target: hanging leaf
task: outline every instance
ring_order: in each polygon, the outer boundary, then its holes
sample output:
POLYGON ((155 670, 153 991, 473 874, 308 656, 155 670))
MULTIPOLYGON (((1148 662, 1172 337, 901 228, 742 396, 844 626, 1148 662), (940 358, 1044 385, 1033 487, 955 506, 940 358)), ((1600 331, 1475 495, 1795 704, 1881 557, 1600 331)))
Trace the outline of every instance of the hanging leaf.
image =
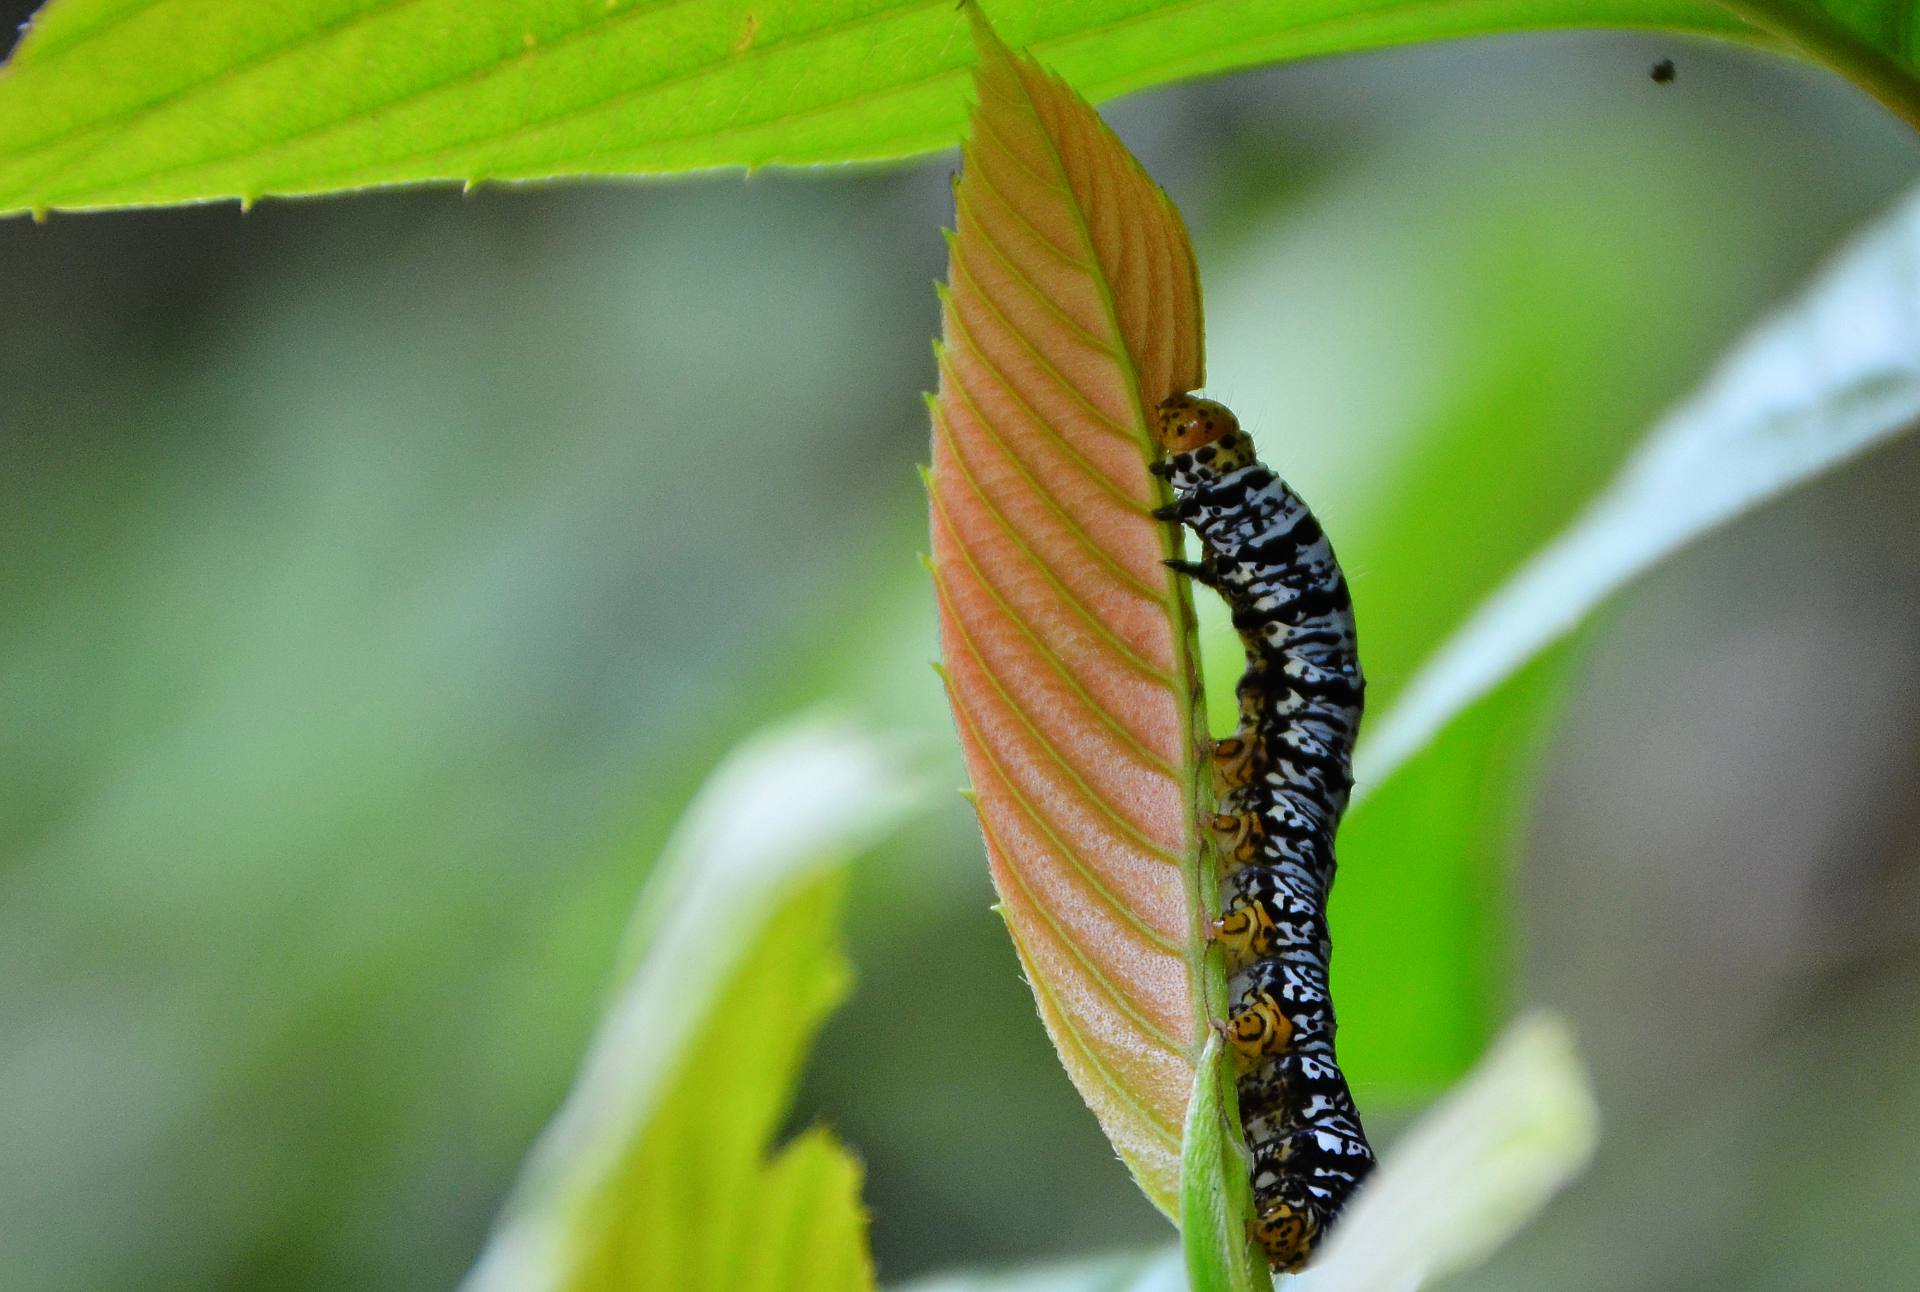
POLYGON ((1002 908, 1044 1022, 1072 1079, 1151 1200, 1175 1214, 1184 1116, 1209 1007, 1198 916, 1212 881, 1200 861, 1196 751, 1204 738, 1186 589, 1160 562, 1176 552, 1172 529, 1149 514, 1167 498, 1150 473, 1149 409, 1201 381, 1199 294, 1183 225, 1170 203, 1090 109, 1057 79, 1010 52, 978 21, 977 98, 958 186, 933 419, 930 532, 947 683, 1002 908))

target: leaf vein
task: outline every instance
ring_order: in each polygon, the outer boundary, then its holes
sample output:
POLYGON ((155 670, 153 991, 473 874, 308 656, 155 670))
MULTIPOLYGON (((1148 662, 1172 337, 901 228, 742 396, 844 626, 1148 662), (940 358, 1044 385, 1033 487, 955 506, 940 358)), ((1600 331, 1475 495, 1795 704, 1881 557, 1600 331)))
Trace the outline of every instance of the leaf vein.
MULTIPOLYGON (((982 112, 975 115, 975 120, 982 135, 990 138, 996 146, 995 153, 1006 157, 1035 183, 1045 189, 1070 193, 1065 184, 1056 176, 1046 176, 1030 165, 1017 149, 1007 142, 1006 138, 989 113, 982 112)), ((977 154, 977 150, 969 143, 968 152, 977 154)))
MULTIPOLYGON (((970 230, 978 235, 980 241, 1011 277, 1023 287, 1053 316, 1084 343, 1110 359, 1120 358, 1112 342, 1097 336, 1074 318, 1017 263, 993 234, 989 224, 976 215, 964 184, 958 193, 958 207, 968 216, 970 230)), ((1049 244, 1039 232, 1026 225, 1029 230, 1049 251, 1076 269, 1086 272, 1090 268, 1049 244)), ((981 177, 984 188, 1006 206, 1006 202, 983 173, 981 177)), ((1024 217, 1006 207, 1016 220, 1025 225, 1024 217)))
MULTIPOLYGON (((1022 536, 995 512, 991 503, 982 496, 981 501, 991 514, 995 524, 1010 540, 1029 564, 1054 588, 1062 602, 1070 607, 1125 666, 1159 686, 1172 688, 1174 679, 1142 658, 1098 618, 1084 600, 1068 589, 1030 547, 1022 536)), ((930 493, 940 521, 965 557, 969 566, 1008 616, 1030 633, 1021 617, 1014 613, 983 573, 960 529, 952 520, 937 489, 930 493)), ((1035 635, 1035 643, 1048 650, 1035 635)), ((969 489, 979 496, 969 479, 969 489)))
MULTIPOLYGON (((1042 428, 1072 461, 1078 470, 1116 500, 1143 513, 1149 510, 1146 503, 1125 489, 1108 474, 1097 466, 1070 440, 1055 429, 1049 419, 1042 415, 1000 367, 985 351, 964 320, 952 311, 949 324, 966 351, 976 357, 993 378, 995 385, 1020 407, 1036 425, 1042 428)), ((976 406, 969 394, 969 406, 976 406)))
MULTIPOLYGON (((979 406, 961 375, 943 352, 938 360, 943 375, 959 399, 965 404, 975 423, 1008 463, 1074 539, 1077 545, 1109 570, 1116 580, 1129 590, 1157 604, 1167 604, 1166 589, 1146 584, 1117 560, 1105 546, 1095 541, 1055 494, 1048 489, 1012 448, 979 406)), ((1117 500, 1133 510, 1140 510, 1139 504, 1122 496, 1117 500)), ((1085 475, 1097 484, 1105 480, 1097 472, 1085 471, 1085 475)), ((938 428, 952 436, 950 426, 943 425, 938 428)), ((936 418, 945 417, 935 402, 936 418)), ((1114 497, 1110 489, 1102 491, 1114 497)))
POLYGON ((1026 818, 1048 839, 1068 866, 1081 877, 1098 900, 1151 944, 1170 953, 1183 953, 1182 947, 1153 928, 1116 895, 1060 836, 1052 821, 1041 812, 1012 780, 992 744, 982 734, 972 705, 949 682, 948 691, 951 705, 960 722, 972 736, 975 747, 982 751, 987 765, 1026 818))
MULTIPOLYGON (((1117 984, 1096 963, 1069 931, 1062 928, 1058 917, 1039 897, 1029 883, 1021 866, 1010 862, 1007 869, 1036 913, 1116 1008, 1131 1020, 1152 1043, 1172 1055, 1185 1058, 1188 1049, 1168 1035, 1161 1026, 1144 1012, 1144 1007, 1134 995, 1117 984)), ((982 830, 992 848, 1011 859, 1013 855, 983 813, 980 817, 982 830)))
POLYGON ((1116 1098, 1136 1115, 1142 1128, 1170 1149, 1178 1151, 1180 1134, 1157 1113, 1139 1102, 1116 1076, 1075 1020, 1045 983, 1043 977, 1033 969, 1034 958, 1010 920, 1006 922, 1009 933, 1028 968, 1028 980, 1036 994, 1043 998, 1075 1047, 1116 1098))
MULTIPOLYGON (((1132 429, 1116 421, 1093 404, 1079 387, 1065 376, 1045 355, 1030 336, 1011 321, 985 291, 958 257, 950 259, 951 270, 959 277, 964 277, 973 294, 1000 324, 1018 347, 1026 351, 1037 367, 1089 415, 1097 429, 1136 445, 1143 443, 1141 437, 1132 429)), ((973 341, 972 333, 962 323, 961 330, 973 341)), ((1124 368, 1125 363, 1108 351, 1109 356, 1124 368)))
POLYGON ((1088 784, 1069 758, 1065 756, 1048 734, 1040 728, 1026 708, 1009 693, 980 649, 964 618, 959 612, 946 582, 936 569, 934 577, 940 598, 953 615, 952 620, 969 654, 979 666, 983 675, 1007 708, 1079 790, 1082 798, 1121 833, 1127 835, 1149 852, 1172 864, 1178 864, 1175 856, 1138 826, 1121 815, 1105 797, 1088 784))

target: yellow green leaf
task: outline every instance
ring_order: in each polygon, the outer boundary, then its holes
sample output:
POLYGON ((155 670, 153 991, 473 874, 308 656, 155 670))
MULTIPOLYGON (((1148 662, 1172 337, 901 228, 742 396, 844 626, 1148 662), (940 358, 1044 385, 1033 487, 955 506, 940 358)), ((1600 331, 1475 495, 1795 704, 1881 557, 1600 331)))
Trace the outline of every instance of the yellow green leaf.
MULTIPOLYGON (((667 173, 712 167, 811 164, 907 156, 950 144, 961 131, 968 56, 965 24, 950 0, 407 0, 50 0, 0 75, 0 214, 316 193, 380 185, 667 173)), ((1851 78, 1909 122, 1920 124, 1913 0, 1396 0, 998 0, 991 14, 1019 45, 1035 49, 1094 100, 1156 84, 1284 59, 1505 31, 1582 27, 1653 28, 1734 39, 1800 54, 1851 78)))
POLYGON ((813 1128, 767 1156, 814 1034, 848 989, 851 974, 837 943, 843 862, 895 821, 916 796, 895 753, 844 727, 809 722, 748 741, 715 775, 683 822, 648 886, 633 926, 636 968, 609 1009, 566 1102, 536 1146, 496 1233, 465 1286, 469 1292, 611 1292, 670 1287, 678 1292, 864 1292, 874 1286, 857 1162, 824 1130, 813 1128))

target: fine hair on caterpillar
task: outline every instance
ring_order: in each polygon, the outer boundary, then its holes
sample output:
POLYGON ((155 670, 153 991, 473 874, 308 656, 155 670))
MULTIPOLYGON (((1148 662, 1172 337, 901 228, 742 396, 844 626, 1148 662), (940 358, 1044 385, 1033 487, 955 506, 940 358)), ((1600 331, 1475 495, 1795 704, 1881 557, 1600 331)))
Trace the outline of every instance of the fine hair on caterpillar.
POLYGON ((1306 504, 1257 457, 1250 439, 1227 408, 1213 401, 1180 394, 1159 406, 1155 430, 1164 457, 1151 468, 1173 488, 1175 501, 1155 515, 1187 525, 1200 540, 1201 559, 1166 564, 1221 593, 1245 648, 1247 667, 1237 686, 1239 721, 1235 733, 1214 743, 1211 769, 1218 806, 1211 825, 1224 867, 1221 911, 1211 927, 1229 965, 1232 1012, 1220 1027, 1234 1055, 1243 1128, 1253 1158, 1254 1232, 1275 1271, 1301 1270, 1375 1160, 1334 1050, 1336 1023, 1327 984, 1331 947, 1325 908, 1335 871, 1334 838, 1351 791, 1351 752, 1362 714, 1364 690, 1348 586, 1329 542, 1306 504))

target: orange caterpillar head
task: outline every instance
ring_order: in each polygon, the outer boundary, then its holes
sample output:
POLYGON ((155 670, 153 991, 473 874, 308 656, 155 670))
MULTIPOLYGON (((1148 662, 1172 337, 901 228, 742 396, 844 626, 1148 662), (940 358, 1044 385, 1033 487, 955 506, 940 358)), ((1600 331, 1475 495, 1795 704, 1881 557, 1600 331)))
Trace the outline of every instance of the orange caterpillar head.
POLYGON ((1177 488, 1188 488, 1199 481, 1224 475, 1253 461, 1253 449, 1249 437, 1240 431, 1237 419, 1227 408, 1214 401, 1181 394, 1163 403, 1158 409, 1156 433, 1166 460, 1152 469, 1172 481, 1177 488))
POLYGON ((1205 445, 1237 436, 1239 429, 1237 419, 1231 411, 1215 401, 1183 394, 1175 396, 1159 405, 1156 431, 1163 450, 1169 455, 1191 452, 1205 445))

